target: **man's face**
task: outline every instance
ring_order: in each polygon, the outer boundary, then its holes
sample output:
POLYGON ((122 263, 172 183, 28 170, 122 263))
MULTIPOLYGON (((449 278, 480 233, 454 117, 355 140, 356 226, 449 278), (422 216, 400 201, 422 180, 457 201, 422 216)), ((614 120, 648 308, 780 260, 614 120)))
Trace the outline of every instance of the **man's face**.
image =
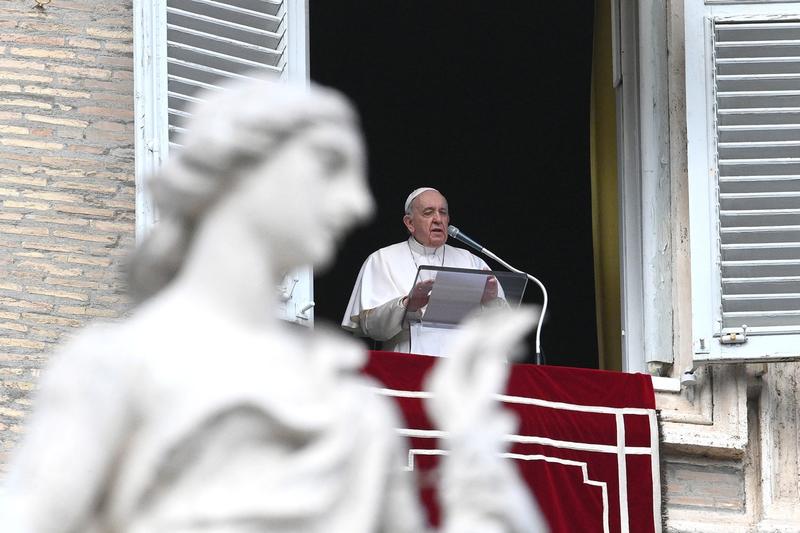
POLYGON ((444 244, 448 238, 447 230, 449 223, 449 213, 447 201, 438 191, 425 191, 414 199, 411 205, 411 214, 404 216, 403 221, 411 235, 422 245, 430 247, 438 247, 444 244))

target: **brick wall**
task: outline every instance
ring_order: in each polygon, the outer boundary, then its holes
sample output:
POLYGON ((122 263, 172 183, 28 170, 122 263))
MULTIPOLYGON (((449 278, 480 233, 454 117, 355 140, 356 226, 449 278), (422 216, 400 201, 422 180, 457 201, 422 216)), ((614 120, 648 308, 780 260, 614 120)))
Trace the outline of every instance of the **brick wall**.
POLYGON ((35 0, 1 0, 0 5, 0 237, 0 472, 8 453, 20 435, 36 379, 51 350, 68 334, 96 317, 114 317, 121 314, 126 306, 118 265, 127 247, 133 243, 134 216, 132 0, 101 2, 94 0, 53 0, 42 9, 35 8, 35 0))

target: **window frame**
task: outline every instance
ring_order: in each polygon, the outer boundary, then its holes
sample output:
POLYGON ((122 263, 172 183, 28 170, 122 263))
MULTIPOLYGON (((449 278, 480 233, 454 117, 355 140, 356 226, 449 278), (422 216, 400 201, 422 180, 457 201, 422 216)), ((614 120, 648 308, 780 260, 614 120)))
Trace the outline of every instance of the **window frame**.
POLYGON ((168 153, 168 143, 167 126, 168 122, 166 97, 167 89, 166 34, 166 0, 149 1, 145 0, 134 0, 133 5, 134 27, 133 37, 134 43, 134 93, 135 153, 135 202, 136 242, 142 242, 157 219, 151 196, 148 191, 147 179, 161 166, 168 153))
POLYGON ((618 166, 622 335, 622 371, 657 374, 662 387, 673 391, 678 380, 667 381, 674 361, 675 349, 672 260, 672 239, 669 223, 672 217, 672 195, 670 190, 664 191, 663 186, 671 183, 671 164, 659 169, 659 161, 669 160, 669 108, 667 90, 668 77, 667 46, 667 5, 661 1, 646 4, 642 10, 640 3, 612 0, 614 77, 617 95, 618 166), (646 107, 642 103, 648 97, 659 105, 646 107), (662 250, 664 238, 670 241, 665 254, 662 250))
MULTIPOLYGON (((167 87, 167 0, 133 0, 134 36, 135 187, 136 242, 141 242, 159 219, 148 190, 148 177, 154 174, 168 157, 169 149, 167 87)), ((284 0, 286 21, 286 64, 282 79, 294 83, 309 84, 309 69, 308 0, 284 0)), ((313 269, 307 265, 288 273, 277 290, 278 310, 280 318, 297 324, 314 326, 313 269)))

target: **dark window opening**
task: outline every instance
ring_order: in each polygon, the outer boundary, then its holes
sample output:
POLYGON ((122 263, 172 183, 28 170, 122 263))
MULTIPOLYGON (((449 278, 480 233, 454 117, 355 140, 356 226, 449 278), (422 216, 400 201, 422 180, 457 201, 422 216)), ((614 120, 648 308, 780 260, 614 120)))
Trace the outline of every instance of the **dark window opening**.
MULTIPOLYGON (((361 263, 372 251, 407 238, 401 219, 406 195, 417 186, 436 186, 449 200, 452 223, 513 265, 542 279, 549 291, 551 303, 541 340, 548 364, 598 368, 593 265, 589 156, 589 116, 592 49, 593 3, 575 0, 558 2, 448 0, 392 2, 335 1, 310 3, 310 67, 313 80, 338 88, 354 100, 360 112, 368 146, 370 184, 379 210, 368 226, 356 229, 346 240, 333 267, 315 279, 316 318, 339 324, 361 263)), ((542 302, 538 288, 530 283, 524 301, 531 303, 542 302)), ((533 335, 527 353, 533 354, 533 335)), ((491 267, 503 268, 487 259, 491 267)))

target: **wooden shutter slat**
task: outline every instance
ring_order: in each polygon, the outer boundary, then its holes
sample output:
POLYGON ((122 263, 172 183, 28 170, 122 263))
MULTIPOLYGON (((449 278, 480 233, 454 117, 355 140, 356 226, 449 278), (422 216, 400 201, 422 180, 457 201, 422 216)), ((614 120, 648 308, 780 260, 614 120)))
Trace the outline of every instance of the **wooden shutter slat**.
POLYGON ((194 13, 179 9, 167 7, 167 13, 175 15, 182 16, 191 21, 198 21, 220 27, 261 36, 276 38, 280 37, 282 32, 278 31, 273 31, 254 26, 250 26, 222 19, 194 13))
MULTIPOLYGON (((175 75, 168 75, 168 80, 172 82, 173 86, 188 85, 194 88, 200 89, 213 90, 221 90, 218 86, 207 83, 197 79, 190 79, 175 75)), ((188 91, 179 91, 183 93, 188 91)), ((187 112, 186 116, 189 116, 187 112)))
POLYGON ((730 194, 742 193, 759 192, 767 193, 776 191, 785 192, 791 192, 800 191, 800 175, 781 175, 776 176, 737 176, 721 177, 719 180, 720 187, 730 194))
POLYGON ((230 63, 234 63, 254 68, 259 68, 265 66, 275 66, 268 63, 258 62, 243 58, 217 52, 210 50, 172 41, 168 41, 168 46, 198 55, 205 56, 209 63, 215 60, 221 60, 221 64, 230 63))
POLYGON ((800 310, 790 310, 792 311, 750 312, 723 312, 723 322, 737 325, 727 327, 738 327, 742 325, 746 325, 751 328, 750 333, 753 333, 753 329, 760 328, 762 331, 779 333, 782 329, 784 333, 788 333, 796 331, 796 325, 800 320, 800 310))
POLYGON ((718 129, 720 145, 724 145, 724 143, 750 142, 794 141, 800 137, 800 124, 785 124, 783 125, 744 125, 720 126, 718 129))
MULTIPOLYGON (((278 23, 282 20, 282 17, 268 13, 262 10, 257 10, 241 7, 229 2, 222 2, 215 0, 184 0, 184 2, 195 6, 194 13, 203 13, 201 6, 206 6, 211 9, 210 12, 229 13, 233 13, 255 18, 267 20, 278 23)), ((281 3, 272 3, 274 7, 281 3)))
MULTIPOLYGON (((168 65, 172 64, 179 65, 195 69, 198 71, 215 75, 219 79, 224 78, 250 79, 253 77, 216 68, 193 62, 172 58, 168 58, 168 65)), ((262 65, 261 68, 278 72, 280 72, 280 68, 273 67, 268 65, 262 65)), ((248 71, 252 69, 245 69, 248 71)))
POLYGON ((723 244, 721 247, 725 254, 727 261, 746 261, 755 258, 760 258, 766 260, 773 260, 800 259, 800 242, 790 243, 781 242, 777 243, 745 243, 723 244))
POLYGON ((723 289, 726 295, 743 294, 780 294, 795 291, 800 284, 800 276, 790 276, 780 277, 776 276, 774 277, 750 277, 728 278, 722 278, 723 289))
MULTIPOLYGON (((281 50, 248 42, 209 33, 191 28, 183 27, 173 24, 167 24, 167 29, 180 33, 192 35, 207 42, 214 42, 236 47, 239 49, 245 49, 267 54, 281 55, 281 50)), ((273 35, 273 37, 280 38, 280 34, 273 35)))

